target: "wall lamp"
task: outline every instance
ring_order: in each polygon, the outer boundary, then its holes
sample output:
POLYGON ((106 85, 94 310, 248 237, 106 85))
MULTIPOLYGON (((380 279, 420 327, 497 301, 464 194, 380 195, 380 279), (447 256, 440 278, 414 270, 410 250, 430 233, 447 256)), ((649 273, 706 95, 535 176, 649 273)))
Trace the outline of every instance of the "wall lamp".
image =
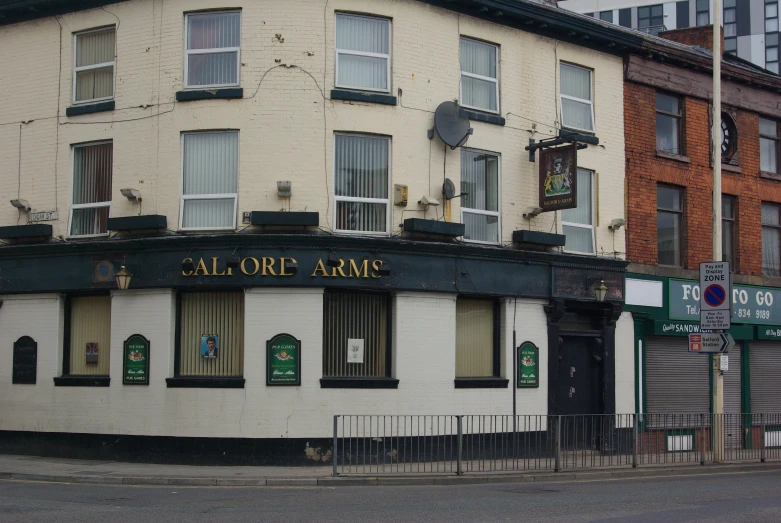
POLYGON ((121 194, 129 200, 132 201, 141 202, 142 200, 139 190, 129 188, 120 189, 121 194))
POLYGON ((535 217, 543 212, 543 208, 535 206, 531 206, 526 208, 525 212, 523 213, 523 217, 528 219, 532 217, 535 217))
POLYGON ((626 220, 622 218, 612 219, 608 227, 609 229, 614 231, 621 228, 621 227, 626 225, 626 220))
POLYGON ((295 261, 291 259, 285 259, 284 264, 284 268, 285 272, 292 274, 295 274, 298 270, 298 263, 295 261))
POLYGON ((336 267, 340 266, 340 261, 335 253, 331 253, 328 258, 325 264, 331 267, 336 267))
POLYGON ((118 289, 122 290, 126 290, 129 286, 132 278, 131 272, 123 265, 122 265, 120 270, 115 274, 115 278, 117 285, 118 289))
POLYGON ((604 280, 600 280, 600 285, 595 288, 594 292, 597 302, 604 302, 607 294, 608 289, 605 284, 604 280))
POLYGON ((23 199, 13 199, 9 201, 12 205, 12 206, 16 208, 20 211, 29 212, 31 208, 28 201, 23 199))

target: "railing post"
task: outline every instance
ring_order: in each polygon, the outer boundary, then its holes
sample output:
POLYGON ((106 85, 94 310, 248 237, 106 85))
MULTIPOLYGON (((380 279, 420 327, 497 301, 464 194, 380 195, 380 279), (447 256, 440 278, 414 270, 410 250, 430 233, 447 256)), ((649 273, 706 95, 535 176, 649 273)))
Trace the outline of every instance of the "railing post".
POLYGON ((700 414, 701 422, 701 438, 700 436, 701 444, 701 465, 704 466, 706 461, 705 452, 706 445, 705 444, 706 440, 705 435, 705 418, 703 414, 700 414))
POLYGON ((333 465, 332 476, 336 477, 338 475, 337 468, 338 453, 337 450, 338 445, 337 441, 338 421, 339 416, 334 414, 333 427, 333 465))
POLYGON ((766 459, 766 447, 765 426, 764 413, 761 413, 760 416, 761 433, 760 434, 760 441, 761 447, 760 460, 763 464, 766 459))
POLYGON ((561 415, 555 417, 555 422, 556 426, 555 431, 555 465, 554 472, 560 472, 561 437, 561 415))
POLYGON ((633 450, 632 467, 637 469, 638 463, 638 444, 639 440, 638 433, 638 418, 637 414, 632 414, 633 424, 633 450))
POLYGON ((462 462, 463 436, 463 428, 462 423, 463 415, 456 415, 457 423, 457 475, 463 475, 462 462))

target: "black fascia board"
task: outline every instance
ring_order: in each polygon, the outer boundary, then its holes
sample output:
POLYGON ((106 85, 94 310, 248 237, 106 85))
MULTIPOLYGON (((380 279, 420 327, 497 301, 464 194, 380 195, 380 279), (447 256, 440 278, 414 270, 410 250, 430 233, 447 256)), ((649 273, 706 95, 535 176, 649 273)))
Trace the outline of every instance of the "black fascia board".
POLYGON ((7 25, 38 19, 101 7, 123 2, 129 0, 0 0, 0 26, 7 25))

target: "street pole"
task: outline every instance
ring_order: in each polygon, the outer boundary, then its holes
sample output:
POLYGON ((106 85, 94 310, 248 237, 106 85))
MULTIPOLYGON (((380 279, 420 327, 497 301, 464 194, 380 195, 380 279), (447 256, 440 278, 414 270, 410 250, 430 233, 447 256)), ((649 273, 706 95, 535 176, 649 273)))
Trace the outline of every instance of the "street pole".
MULTIPOLYGON (((713 108, 712 127, 713 175, 713 262, 722 261, 722 206, 721 199, 722 185, 721 172, 722 154, 721 147, 722 141, 721 118, 721 30, 722 4, 721 0, 713 0, 713 108)), ((713 410, 712 436, 714 461, 721 463, 724 459, 723 392, 723 374, 720 368, 721 354, 717 353, 713 357, 713 396, 712 400, 713 410)))

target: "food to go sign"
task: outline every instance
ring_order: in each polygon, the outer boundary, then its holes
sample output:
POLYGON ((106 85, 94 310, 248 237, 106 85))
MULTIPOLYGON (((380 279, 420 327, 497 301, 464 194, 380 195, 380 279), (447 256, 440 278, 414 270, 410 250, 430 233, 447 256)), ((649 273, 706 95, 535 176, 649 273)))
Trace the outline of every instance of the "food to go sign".
MULTIPOLYGON (((738 285, 734 285, 731 293, 732 309, 732 321, 739 323, 770 325, 781 325, 781 289, 738 285)), ((698 281, 669 279, 669 318, 677 320, 699 321, 700 313, 701 290, 698 281)))

